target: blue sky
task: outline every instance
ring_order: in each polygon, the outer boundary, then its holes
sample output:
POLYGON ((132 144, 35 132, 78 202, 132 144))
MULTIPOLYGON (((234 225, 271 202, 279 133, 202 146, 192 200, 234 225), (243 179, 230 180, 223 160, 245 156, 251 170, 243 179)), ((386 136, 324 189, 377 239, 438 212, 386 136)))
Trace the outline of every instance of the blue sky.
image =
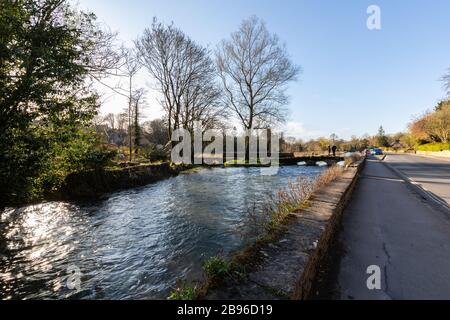
MULTIPOLYGON (((153 17, 168 23, 172 21, 197 42, 214 49, 217 43, 238 28, 242 19, 255 15, 263 19, 270 31, 277 34, 286 44, 293 61, 303 68, 299 81, 290 85, 290 115, 285 128, 289 134, 301 138, 328 136, 335 131, 339 137, 348 138, 352 135, 374 134, 381 124, 388 133, 394 133, 405 129, 412 116, 431 108, 446 95, 440 79, 450 67, 450 0, 423 0, 369 1, 361 0, 345 1, 323 0, 285 1, 263 0, 158 0, 78 0, 80 8, 89 9, 98 15, 99 20, 118 32, 121 40, 130 43, 150 25, 153 17), (381 30, 367 30, 367 7, 374 4, 381 8, 381 30)), ((119 97, 112 96, 102 108, 102 112, 118 112, 127 104, 119 97)), ((153 92, 149 91, 147 114, 148 118, 155 118, 162 114, 153 92)), ((143 71, 140 82, 147 84, 150 78, 143 71)))

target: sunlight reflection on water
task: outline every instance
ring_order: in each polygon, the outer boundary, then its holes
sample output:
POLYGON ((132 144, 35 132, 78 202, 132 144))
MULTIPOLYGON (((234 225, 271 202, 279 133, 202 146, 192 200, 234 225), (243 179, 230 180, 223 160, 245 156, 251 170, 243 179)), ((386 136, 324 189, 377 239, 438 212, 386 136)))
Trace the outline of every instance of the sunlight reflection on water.
POLYGON ((143 187, 114 193, 98 201, 69 203, 53 202, 6 210, 0 213, 0 298, 33 299, 81 298, 86 299, 130 299, 165 298, 178 278, 197 279, 201 277, 201 266, 205 257, 221 253, 227 257, 245 244, 240 231, 246 228, 244 214, 249 206, 267 201, 267 190, 276 190, 286 185, 288 181, 300 175, 314 176, 324 170, 316 167, 294 167, 281 167, 277 176, 261 176, 258 169, 236 168, 204 170, 195 174, 184 174, 143 187), (72 280, 68 269, 72 265, 80 270, 80 291, 68 289, 67 283, 72 280))

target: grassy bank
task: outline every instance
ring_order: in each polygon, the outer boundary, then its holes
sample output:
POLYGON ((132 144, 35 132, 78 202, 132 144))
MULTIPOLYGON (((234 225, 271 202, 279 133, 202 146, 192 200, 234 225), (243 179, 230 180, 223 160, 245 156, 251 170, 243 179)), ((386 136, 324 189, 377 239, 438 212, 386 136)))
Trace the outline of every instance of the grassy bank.
POLYGON ((185 170, 192 169, 191 165, 175 165, 168 162, 153 164, 142 164, 120 168, 116 167, 100 170, 95 170, 75 173, 68 176, 60 190, 51 196, 63 199, 94 198, 103 194, 119 190, 141 186, 172 176, 174 176, 185 170))
POLYGON ((450 143, 428 143, 430 144, 426 144, 417 146, 416 150, 419 151, 438 152, 444 151, 446 150, 450 150, 450 143))

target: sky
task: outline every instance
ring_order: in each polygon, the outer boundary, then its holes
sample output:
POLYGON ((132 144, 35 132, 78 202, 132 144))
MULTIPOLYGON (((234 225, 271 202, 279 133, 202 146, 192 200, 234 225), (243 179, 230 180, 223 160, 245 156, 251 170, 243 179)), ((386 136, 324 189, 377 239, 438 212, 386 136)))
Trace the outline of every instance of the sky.
MULTIPOLYGON (((290 0, 279 1, 271 0, 77 0, 79 8, 94 12, 101 23, 118 32, 120 40, 129 45, 151 24, 153 16, 166 23, 172 22, 195 41, 214 50, 219 42, 236 30, 243 19, 255 15, 265 21, 269 31, 278 35, 285 44, 292 61, 303 69, 298 81, 289 85, 289 116, 283 128, 287 136, 306 139, 329 135, 335 133, 341 138, 348 138, 353 135, 375 134, 381 124, 387 133, 394 133, 405 130, 412 117, 434 107, 445 95, 441 79, 450 67, 450 1, 446 0, 370 0, 290 0), (381 11, 381 30, 368 30, 366 23, 369 16, 366 9, 371 5, 377 5, 381 11)), ((107 98, 102 108, 102 113, 119 112, 127 105, 125 100, 104 90, 107 98)), ((148 106, 144 112, 147 119, 159 118, 162 113, 154 91, 149 87, 147 98, 148 106)), ((151 77, 143 70, 138 78, 141 86, 151 86, 151 77)))

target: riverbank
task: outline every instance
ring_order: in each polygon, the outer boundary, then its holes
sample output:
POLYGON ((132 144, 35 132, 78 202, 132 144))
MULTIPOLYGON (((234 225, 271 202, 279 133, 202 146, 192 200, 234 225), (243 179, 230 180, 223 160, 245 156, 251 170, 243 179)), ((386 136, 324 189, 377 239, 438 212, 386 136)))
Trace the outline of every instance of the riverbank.
POLYGON ((321 262, 327 254, 334 235, 338 228, 342 213, 351 195, 364 161, 344 170, 340 177, 316 191, 308 200, 304 208, 298 209, 291 213, 280 231, 272 235, 268 241, 258 242, 236 255, 231 263, 239 264, 238 268, 234 267, 232 271, 217 284, 211 284, 199 294, 199 298, 206 299, 244 300, 259 299, 304 299, 308 297, 321 262))
POLYGON ((95 198, 103 194, 120 190, 142 186, 168 177, 175 176, 182 172, 193 168, 193 165, 174 165, 167 162, 157 164, 143 164, 130 167, 106 169, 102 170, 72 173, 68 176, 59 191, 48 195, 48 198, 61 200, 89 198, 95 198))
MULTIPOLYGON (((217 167, 267 167, 267 165, 255 164, 230 163, 213 165, 198 166, 181 164, 182 165, 175 165, 168 162, 156 163, 141 164, 124 167, 112 167, 81 172, 75 172, 67 176, 63 184, 58 190, 44 193, 43 196, 32 201, 27 201, 20 203, 5 203, 0 205, 0 209, 7 207, 17 207, 45 201, 71 200, 86 199, 94 199, 111 192, 142 186, 159 180, 177 175, 182 172, 189 172, 193 169, 196 170, 200 167, 210 168, 217 167)), ((295 165, 300 162, 304 162, 306 166, 315 166, 317 161, 324 161, 331 166, 344 159, 343 157, 323 156, 316 156, 288 157, 284 154, 280 158, 280 165, 286 166, 295 165)))
POLYGON ((65 201, 87 199, 94 199, 107 193, 113 192, 146 185, 170 177, 175 176, 182 172, 189 172, 196 167, 192 165, 175 165, 168 162, 154 163, 141 164, 124 167, 114 167, 71 173, 65 178, 61 187, 55 191, 45 191, 42 196, 33 200, 9 203, 0 203, 0 210, 9 207, 18 207, 35 204, 47 201, 58 201, 63 200, 65 201))
MULTIPOLYGON (((46 198, 54 199, 58 200, 62 199, 66 200, 71 199, 90 198, 97 197, 103 194, 111 192, 145 185, 168 177, 175 176, 182 172, 188 172, 195 167, 192 165, 175 165, 168 162, 157 164, 144 164, 122 168, 113 168, 95 171, 79 172, 71 174, 66 178, 64 183, 60 190, 54 193, 46 195, 46 198)), ((330 166, 345 159, 341 157, 323 156, 318 157, 312 156, 307 157, 280 158, 280 165, 297 165, 298 162, 304 162, 309 166, 315 166, 317 161, 324 161, 330 166)), ((219 165, 203 166, 207 168, 216 167, 263 167, 266 165, 245 165, 238 163, 232 163, 225 165, 219 165)))
MULTIPOLYGON (((63 184, 58 190, 44 193, 43 196, 31 201, 27 201, 20 203, 8 203, 0 204, 0 208, 11 207, 15 207, 48 201, 90 199, 96 198, 104 194, 125 189, 141 186, 158 181, 162 179, 177 175, 182 172, 188 172, 192 169, 196 170, 200 167, 210 168, 217 167, 266 167, 266 165, 233 163, 200 166, 188 165, 175 165, 168 162, 162 163, 150 164, 142 164, 124 167, 113 167, 82 172, 76 172, 67 176, 63 184)), ((280 165, 296 165, 300 162, 304 162, 306 166, 315 166, 317 161, 325 161, 330 167, 345 158, 340 157, 323 156, 305 156, 301 157, 280 157, 280 165)))

